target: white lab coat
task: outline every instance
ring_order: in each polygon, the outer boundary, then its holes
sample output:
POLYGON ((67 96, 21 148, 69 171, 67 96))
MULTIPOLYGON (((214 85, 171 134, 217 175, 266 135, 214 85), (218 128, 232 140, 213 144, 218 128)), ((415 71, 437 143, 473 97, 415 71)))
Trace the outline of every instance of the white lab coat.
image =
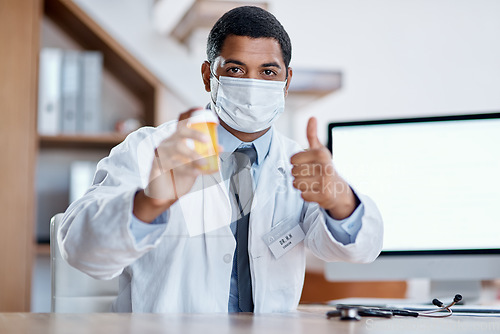
MULTIPOLYGON (((137 190, 146 187, 155 147, 175 130, 176 122, 168 122, 157 128, 143 128, 129 135, 126 140, 111 151, 110 155, 98 164, 94 184, 84 196, 70 205, 64 216, 58 239, 63 255, 71 265, 96 278, 109 279, 120 275, 119 295, 114 305, 114 311, 136 312, 227 312, 233 259, 236 243, 230 228, 231 209, 226 184, 219 183, 184 196, 168 210, 168 223, 137 243, 130 230, 134 195, 137 190)), ((369 262, 374 260, 381 250, 383 229, 380 214, 370 198, 357 194, 365 208, 361 228, 354 243, 344 245, 335 240, 327 228, 318 204, 304 202, 292 184, 290 157, 301 149, 298 145, 274 130, 269 154, 264 163, 254 197, 249 226, 249 252, 255 313, 291 311, 295 309, 300 299, 305 273, 305 246, 317 256, 327 261, 369 262), (299 224, 305 233, 305 240, 276 260, 262 237, 278 224, 290 221, 299 224)), ((213 176, 200 176, 195 187, 213 180, 213 176)))

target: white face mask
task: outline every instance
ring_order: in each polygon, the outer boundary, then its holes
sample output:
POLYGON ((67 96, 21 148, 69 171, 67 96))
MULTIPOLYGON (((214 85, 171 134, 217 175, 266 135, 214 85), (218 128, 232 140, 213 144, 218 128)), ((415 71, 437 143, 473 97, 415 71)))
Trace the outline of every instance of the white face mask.
POLYGON ((222 76, 217 79, 214 74, 211 79, 211 88, 212 106, 215 111, 222 121, 232 128, 239 131, 247 133, 254 133, 269 128, 284 110, 285 94, 285 88, 286 82, 280 81, 263 80, 242 78, 237 78, 222 76))

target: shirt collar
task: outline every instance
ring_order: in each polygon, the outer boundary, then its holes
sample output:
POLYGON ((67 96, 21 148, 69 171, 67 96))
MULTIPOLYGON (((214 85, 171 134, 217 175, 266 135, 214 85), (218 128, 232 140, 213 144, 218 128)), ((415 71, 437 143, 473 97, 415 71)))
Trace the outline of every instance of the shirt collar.
MULTIPOLYGON (((219 143, 223 146, 224 152, 231 153, 235 151, 238 147, 243 146, 241 147, 253 145, 255 147, 257 154, 256 164, 260 165, 268 155, 271 143, 272 136, 273 130, 273 126, 263 135, 252 142, 243 142, 228 131, 224 127, 219 124, 217 128, 218 132, 219 143)), ((225 159, 225 155, 221 155, 221 160, 225 159)))

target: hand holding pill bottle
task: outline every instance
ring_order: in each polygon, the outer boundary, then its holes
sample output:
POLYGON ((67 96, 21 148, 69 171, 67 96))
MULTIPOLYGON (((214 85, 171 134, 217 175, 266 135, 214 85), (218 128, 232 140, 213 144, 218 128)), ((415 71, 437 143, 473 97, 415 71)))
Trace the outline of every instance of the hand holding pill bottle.
POLYGON ((201 132, 209 136, 211 140, 208 142, 203 142, 190 139, 187 140, 187 145, 194 149, 196 152, 206 160, 206 164, 199 167, 204 173, 211 173, 219 170, 218 151, 217 124, 219 124, 217 116, 212 111, 207 109, 193 111, 188 121, 188 127, 201 132))

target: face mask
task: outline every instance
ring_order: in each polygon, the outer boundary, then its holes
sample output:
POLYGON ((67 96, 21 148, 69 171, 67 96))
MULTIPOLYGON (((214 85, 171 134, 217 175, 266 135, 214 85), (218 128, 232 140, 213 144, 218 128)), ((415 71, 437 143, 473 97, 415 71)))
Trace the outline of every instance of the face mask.
POLYGON ((285 88, 287 82, 241 78, 237 78, 222 76, 217 79, 214 74, 211 79, 211 88, 212 106, 222 121, 232 128, 239 131, 247 133, 254 133, 269 128, 284 110, 285 88))

